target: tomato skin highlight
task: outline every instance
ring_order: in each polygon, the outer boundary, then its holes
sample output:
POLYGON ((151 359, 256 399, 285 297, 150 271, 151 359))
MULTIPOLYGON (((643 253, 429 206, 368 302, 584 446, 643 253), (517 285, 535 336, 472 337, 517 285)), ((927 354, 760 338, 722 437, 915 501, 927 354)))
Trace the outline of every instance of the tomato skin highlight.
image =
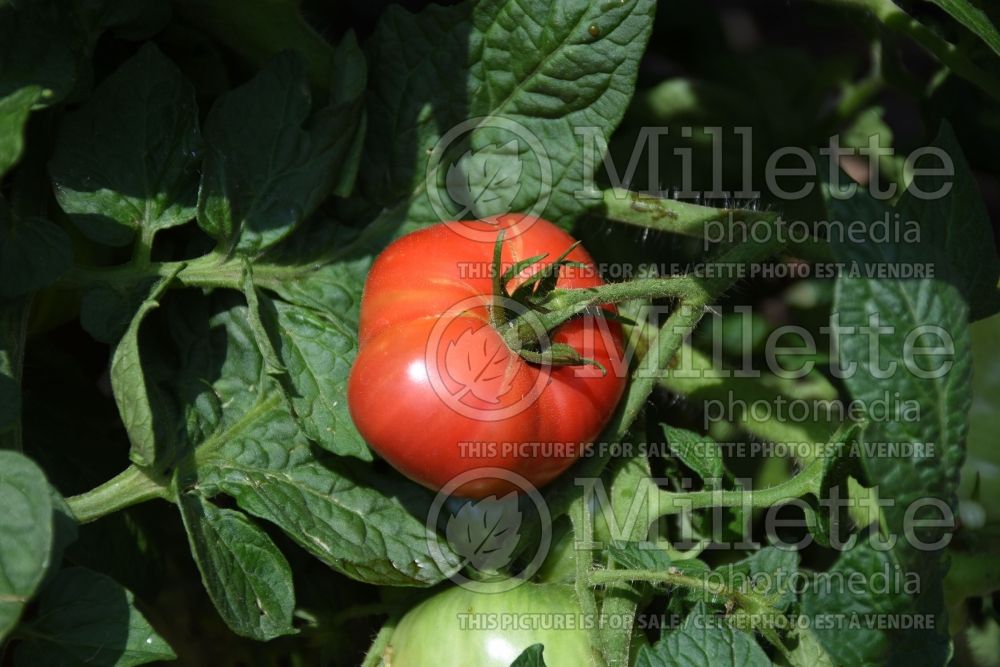
MULTIPOLYGON (((518 474, 536 488, 545 485, 571 465, 604 428, 625 388, 622 332, 619 323, 588 315, 564 323, 551 335, 552 341, 572 346, 581 356, 598 361, 608 372, 592 366, 541 366, 529 363, 510 350, 488 320, 493 288, 491 273, 496 236, 503 229, 502 266, 546 253, 543 265, 554 260, 576 241, 550 221, 510 214, 493 220, 438 224, 400 238, 384 250, 370 269, 361 304, 358 354, 348 382, 348 404, 356 427, 373 449, 405 476, 436 491, 461 474, 487 466, 518 474)), ((579 246, 567 257, 587 267, 564 267, 557 282, 560 288, 596 287, 603 284, 589 255, 579 246)), ((463 483, 451 494, 479 498, 521 490, 515 482, 491 477, 463 483)))
POLYGON ((474 592, 458 587, 447 589, 418 604, 402 618, 394 631, 384 655, 390 658, 387 664, 402 667, 507 667, 528 647, 539 642, 544 645, 544 662, 550 667, 592 667, 596 664, 582 612, 569 585, 524 583, 512 590, 501 592, 474 592))

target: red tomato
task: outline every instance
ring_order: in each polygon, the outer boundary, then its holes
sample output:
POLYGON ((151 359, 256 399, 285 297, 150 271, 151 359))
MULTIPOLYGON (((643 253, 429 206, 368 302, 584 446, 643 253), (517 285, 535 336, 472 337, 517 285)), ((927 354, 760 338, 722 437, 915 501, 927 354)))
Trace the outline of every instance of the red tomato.
MULTIPOLYGON (((547 220, 509 214, 489 221, 452 222, 435 225, 396 240, 377 258, 368 275, 361 304, 359 350, 349 381, 348 398, 351 415, 362 436, 385 460, 414 481, 435 490, 444 488, 453 495, 480 498, 524 489, 520 477, 478 475, 469 471, 489 467, 516 474, 537 488, 549 482, 571 465, 606 425, 624 389, 622 332, 618 323, 590 315, 573 319, 556 328, 550 340, 572 346, 581 356, 599 362, 607 372, 595 366, 555 366, 532 364, 511 350, 488 320, 493 288, 491 273, 496 236, 503 229, 502 266, 543 254, 550 263, 575 242, 573 238, 547 220), (466 480, 453 481, 466 472, 466 480)), ((579 246, 567 257, 588 267, 562 267, 558 283, 559 288, 586 288, 603 284, 587 252, 579 246)), ((510 291, 528 275, 523 274, 508 285, 510 291)))

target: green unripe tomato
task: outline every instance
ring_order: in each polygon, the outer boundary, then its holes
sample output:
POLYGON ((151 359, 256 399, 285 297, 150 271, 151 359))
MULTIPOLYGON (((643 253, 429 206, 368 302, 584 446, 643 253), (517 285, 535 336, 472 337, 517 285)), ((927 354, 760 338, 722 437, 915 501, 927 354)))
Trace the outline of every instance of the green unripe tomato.
POLYGON ((541 643, 544 647, 544 659, 547 667, 591 667, 597 664, 591 649, 589 634, 573 589, 568 585, 524 583, 512 590, 499 592, 507 582, 497 582, 482 592, 475 592, 459 587, 450 588, 422 602, 408 612, 398 624, 383 655, 383 667, 508 667, 528 646, 541 643))

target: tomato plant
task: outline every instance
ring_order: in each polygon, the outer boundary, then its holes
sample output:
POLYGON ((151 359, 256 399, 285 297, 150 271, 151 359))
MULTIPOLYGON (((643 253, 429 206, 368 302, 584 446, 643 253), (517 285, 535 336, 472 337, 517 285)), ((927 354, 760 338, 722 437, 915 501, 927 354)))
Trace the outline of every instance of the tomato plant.
POLYGON ((1000 467, 995 443, 999 420, 1000 31, 996 4, 979 0, 783 2, 670 0, 0 0, 0 667, 158 663, 346 667, 435 663, 649 667, 1000 665, 1000 467), (540 624, 478 631, 453 617, 483 611, 540 624))
MULTIPOLYGON (((507 323, 496 324, 490 310, 510 308, 506 299, 495 305, 494 248, 502 233, 499 270, 505 271, 530 258, 562 258, 567 264, 555 287, 586 290, 603 284, 589 255, 568 234, 546 220, 513 215, 486 222, 441 223, 407 235, 388 246, 375 261, 367 277, 360 310, 359 352, 350 377, 348 397, 352 418, 365 439, 382 456, 411 479, 437 490, 462 474, 486 467, 515 472, 537 488, 549 482, 575 461, 606 424, 624 389, 625 374, 614 370, 625 355, 620 324, 587 313, 559 325, 546 339, 549 350, 564 345, 581 357, 579 363, 555 366, 528 361, 512 348, 504 336, 507 323), (536 455, 530 449, 533 443, 560 443, 536 455)), ((451 490, 460 496, 483 497, 519 489, 511 480, 490 477, 462 483, 451 490)), ((509 288, 514 291, 533 276, 540 276, 545 259, 521 269, 509 288)))
POLYGON ((409 610, 398 623, 382 653, 383 664, 415 667, 507 667, 531 645, 543 644, 545 664, 551 667, 574 666, 589 667, 596 664, 586 621, 570 585, 524 583, 510 590, 485 586, 476 591, 453 587, 438 593, 409 610))

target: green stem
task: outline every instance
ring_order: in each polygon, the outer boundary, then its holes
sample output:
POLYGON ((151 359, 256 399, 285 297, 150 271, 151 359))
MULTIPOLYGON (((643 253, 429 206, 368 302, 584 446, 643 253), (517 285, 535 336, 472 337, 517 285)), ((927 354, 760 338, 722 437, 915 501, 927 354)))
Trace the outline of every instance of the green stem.
MULTIPOLYGON (((600 625, 604 658, 610 667, 627 667, 632 650, 632 643, 635 636, 635 617, 643 594, 633 582, 623 580, 607 584, 602 597, 601 613, 603 620, 622 619, 621 623, 607 623, 600 625)), ((629 476, 633 473, 626 472, 634 465, 626 461, 610 479, 613 492, 610 497, 612 516, 627 517, 637 496, 656 487, 649 478, 649 464, 641 466, 641 483, 629 476), (623 482, 627 490, 619 494, 623 482)), ((626 538, 630 541, 646 539, 651 517, 634 521, 626 538)), ((614 559, 608 559, 608 568, 615 568, 614 559)))
MULTIPOLYGON (((214 253, 190 261, 164 262, 153 262, 140 266, 129 264, 103 268, 75 267, 56 284, 63 289, 84 289, 101 284, 122 288, 127 288, 145 281, 173 275, 172 287, 223 288, 242 290, 245 268, 241 259, 228 258, 214 253)), ((287 266, 262 262, 254 265, 254 282, 258 287, 274 288, 311 272, 316 265, 287 266)))
MULTIPOLYGON (((134 263, 109 267, 95 267, 75 266, 56 283, 58 287, 65 289, 83 289, 102 284, 122 288, 127 288, 148 280, 174 275, 175 284, 189 284, 190 279, 200 271, 207 262, 205 257, 197 260, 186 262, 165 262, 147 263, 140 266, 134 263)), ((239 282, 235 281, 232 286, 238 289, 239 282)))
POLYGON ((765 599, 755 594, 745 592, 705 579, 690 576, 668 569, 667 571, 657 570, 601 570, 590 572, 589 579, 592 585, 612 584, 624 581, 640 581, 678 586, 691 589, 703 591, 714 597, 732 599, 746 609, 755 609, 768 608, 769 605, 765 599))
POLYGON ((819 485, 823 472, 824 460, 816 459, 788 481, 767 488, 754 491, 749 489, 725 490, 721 489, 686 492, 659 491, 659 506, 661 515, 675 514, 682 511, 715 507, 735 507, 766 508, 812 493, 818 493, 819 485))
POLYGON ((489 312, 490 321, 493 327, 499 330, 507 323, 506 305, 505 300, 506 291, 503 279, 502 268, 502 245, 506 231, 501 230, 498 234, 495 242, 492 263, 492 288, 493 302, 489 312))
POLYGON ((871 11, 880 23, 892 30, 910 37, 943 64, 949 67, 952 71, 976 85, 996 100, 1000 100, 1000 80, 968 59, 957 46, 944 39, 931 29, 912 17, 891 0, 823 0, 829 3, 850 5, 871 11))
POLYGON ((704 238, 707 224, 713 222, 733 220, 749 223, 752 219, 773 221, 777 216, 775 212, 717 208, 635 192, 621 188, 614 188, 603 191, 604 217, 613 221, 650 229, 699 238, 704 238))
POLYGON ((843 93, 835 109, 828 114, 819 124, 822 129, 821 139, 824 143, 831 134, 838 132, 841 127, 855 116, 868 105, 871 100, 885 88, 885 82, 882 65, 883 57, 882 41, 876 39, 870 48, 871 70, 863 80, 852 83, 844 87, 843 93))
POLYGON ((686 277, 654 278, 638 279, 626 282, 605 284, 599 287, 563 289, 553 291, 551 298, 545 304, 548 309, 558 311, 566 311, 572 314, 578 314, 589 308, 602 304, 613 304, 636 299, 682 298, 696 290, 696 280, 686 277))
POLYGON ((366 655, 360 667, 379 667, 386 664, 383 660, 383 655, 389 644, 397 623, 397 619, 389 619, 382 627, 377 634, 366 655))
MULTIPOLYGON (((575 567, 576 565, 575 590, 584 618, 598 619, 598 610, 595 595, 590 585, 588 575, 592 565, 592 554, 590 550, 585 549, 576 551, 575 567)), ((593 523, 586 496, 580 495, 574 503, 569 513, 573 526, 574 536, 591 536, 593 529, 593 523)), ((594 655, 603 654, 603 647, 595 646, 594 655)), ((599 633, 591 633, 592 643, 593 645, 593 637, 599 633)))
POLYGON ((545 312, 529 311, 520 316, 506 326, 500 326, 499 330, 511 349, 515 350, 530 362, 537 363, 531 352, 532 347, 538 343, 537 338, 541 331, 552 332, 563 323, 591 309, 603 304, 614 304, 637 299, 652 299, 668 297, 682 298, 694 289, 694 282, 687 278, 650 278, 586 288, 558 289, 553 291, 549 298, 544 302, 545 312))
POLYGON ((79 523, 87 523, 130 506, 156 498, 171 499, 171 492, 167 485, 151 478, 145 471, 133 465, 120 474, 101 485, 85 493, 68 498, 67 503, 79 523))
MULTIPOLYGON (((670 315, 657 334, 654 344, 640 362, 633 374, 632 384, 624 406, 617 413, 611 427, 620 438, 643 408, 655 385, 688 336, 702 318, 707 307, 732 285, 734 280, 727 275, 714 275, 689 281, 680 306, 670 315)), ((711 263, 718 265, 746 265, 764 260, 778 251, 780 244, 776 239, 777 235, 770 235, 771 240, 762 244, 740 244, 722 251, 711 263)))
MULTIPOLYGON (((835 117, 841 122, 845 122, 851 119, 867 105, 884 87, 884 81, 880 71, 851 86, 846 90, 835 111, 835 117)), ((831 131, 835 131, 837 127, 830 127, 831 131)))
MULTIPOLYGON (((688 335, 701 319, 705 308, 735 281, 725 278, 695 279, 698 288, 687 295, 691 305, 684 304, 676 310, 659 329, 653 329, 649 349, 633 371, 626 396, 599 437, 600 442, 620 442, 645 405, 652 391, 688 335)), ((742 244, 721 252, 713 261, 717 263, 727 262, 747 264, 764 260, 778 251, 780 245, 776 240, 765 244, 742 244)), ((581 487, 567 483, 552 486, 546 494, 545 499, 553 516, 561 516, 569 511, 570 506, 580 494, 581 487)), ((599 455, 585 458, 573 468, 572 473, 566 476, 567 480, 598 477, 611 459, 609 447, 599 455)), ((773 239, 778 235, 769 235, 773 239)))
POLYGON ((131 266, 137 270, 143 270, 149 266, 151 256, 154 237, 157 230, 146 226, 142 227, 134 248, 131 266))

